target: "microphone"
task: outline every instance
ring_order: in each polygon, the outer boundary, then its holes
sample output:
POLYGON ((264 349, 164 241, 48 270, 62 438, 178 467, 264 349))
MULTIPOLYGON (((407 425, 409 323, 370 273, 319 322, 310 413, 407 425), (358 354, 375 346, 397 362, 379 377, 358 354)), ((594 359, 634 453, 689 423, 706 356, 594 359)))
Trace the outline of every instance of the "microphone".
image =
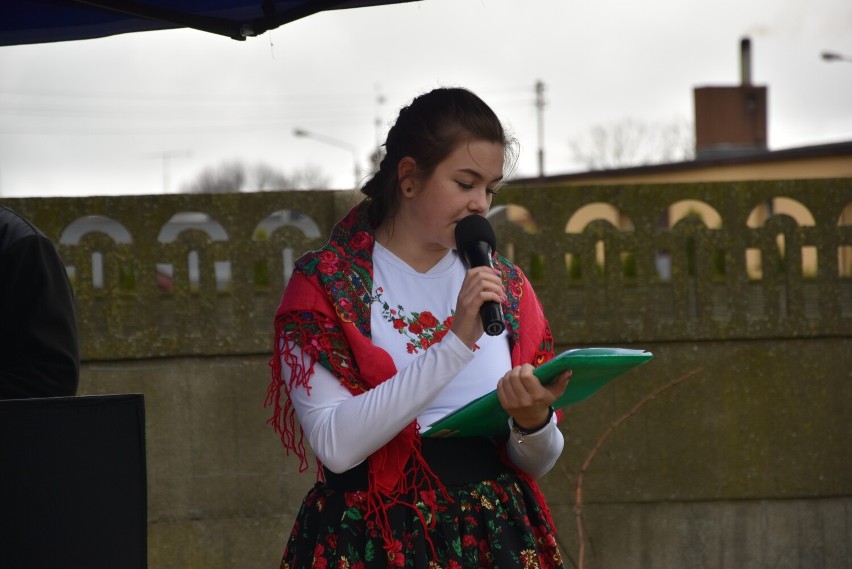
MULTIPOLYGON (((456 249, 470 268, 485 266, 492 267, 491 256, 496 249, 496 236, 492 227, 485 217, 475 214, 464 218, 457 223, 455 230, 456 249)), ((505 330, 505 326, 502 309, 499 303, 492 301, 487 301, 480 307, 480 316, 485 333, 491 336, 499 335, 505 330)))

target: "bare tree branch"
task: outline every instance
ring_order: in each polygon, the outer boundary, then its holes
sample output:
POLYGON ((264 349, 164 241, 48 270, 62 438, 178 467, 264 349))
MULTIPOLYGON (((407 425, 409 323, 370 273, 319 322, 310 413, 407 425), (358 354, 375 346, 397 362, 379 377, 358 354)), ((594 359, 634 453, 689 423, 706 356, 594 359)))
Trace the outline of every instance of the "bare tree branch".
POLYGON ((578 551, 578 569, 585 569, 585 546, 586 536, 583 513, 583 484, 584 476, 597 452, 616 429, 646 404, 663 392, 683 382, 693 376, 703 371, 703 367, 688 372, 649 393, 641 399, 626 413, 619 418, 602 433, 582 464, 577 480, 575 494, 575 514, 577 526, 579 553, 578 551))
POLYGON ((692 125, 687 120, 675 120, 665 123, 646 123, 633 119, 625 119, 615 123, 594 126, 583 136, 569 142, 574 159, 582 163, 590 170, 600 170, 688 160, 694 158, 694 138, 692 125))
POLYGON ((238 161, 223 163, 217 166, 205 168, 194 181, 183 185, 181 191, 191 193, 232 193, 246 191, 259 191, 305 189, 323 189, 328 187, 329 179, 318 167, 309 165, 286 174, 266 164, 260 163, 250 168, 238 161))

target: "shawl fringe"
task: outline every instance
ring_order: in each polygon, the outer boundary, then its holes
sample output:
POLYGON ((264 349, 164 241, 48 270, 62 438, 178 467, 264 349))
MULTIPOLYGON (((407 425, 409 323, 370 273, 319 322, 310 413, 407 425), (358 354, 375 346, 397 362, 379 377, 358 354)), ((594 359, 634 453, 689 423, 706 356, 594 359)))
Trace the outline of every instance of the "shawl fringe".
MULTIPOLYGON (((270 361, 272 379, 267 390, 265 407, 273 406, 272 417, 267 421, 279 435, 287 454, 294 453, 300 460, 299 472, 309 469, 304 440, 304 432, 298 422, 289 394, 295 388, 305 388, 310 395, 310 381, 315 365, 320 362, 323 353, 318 346, 343 340, 341 333, 332 331, 332 326, 316 326, 316 314, 307 319, 304 314, 284 313, 275 322, 276 354, 270 361), (284 380, 283 365, 292 370, 288 381, 284 380), (318 329, 323 329, 322 336, 317 338, 318 329), (286 401, 281 405, 282 390, 286 401), (293 353, 297 345, 300 353, 293 353)), ((394 484, 388 485, 380 474, 395 463, 389 452, 375 453, 368 458, 368 485, 365 519, 376 523, 389 556, 398 551, 399 545, 395 544, 388 512, 391 507, 399 505, 412 509, 428 531, 436 526, 435 515, 426 516, 418 504, 435 504, 435 500, 427 497, 439 491, 447 500, 452 500, 446 488, 422 456, 418 425, 413 421, 397 437, 413 442, 410 457, 401 457, 406 466, 394 484)), ((323 478, 321 464, 317 459, 317 478, 323 478)), ((435 550, 427 533, 425 537, 431 549, 435 550)), ((361 392, 352 386, 349 391, 361 392)))

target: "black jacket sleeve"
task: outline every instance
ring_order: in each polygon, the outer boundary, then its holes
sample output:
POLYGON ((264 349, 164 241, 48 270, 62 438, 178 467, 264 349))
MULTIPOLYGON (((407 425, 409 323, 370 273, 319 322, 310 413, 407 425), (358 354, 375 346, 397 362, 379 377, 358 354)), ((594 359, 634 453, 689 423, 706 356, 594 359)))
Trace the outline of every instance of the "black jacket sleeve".
POLYGON ((0 399, 61 396, 76 395, 79 379, 79 352, 73 293, 63 264, 53 244, 44 235, 32 234, 16 240, 0 252, 0 399))

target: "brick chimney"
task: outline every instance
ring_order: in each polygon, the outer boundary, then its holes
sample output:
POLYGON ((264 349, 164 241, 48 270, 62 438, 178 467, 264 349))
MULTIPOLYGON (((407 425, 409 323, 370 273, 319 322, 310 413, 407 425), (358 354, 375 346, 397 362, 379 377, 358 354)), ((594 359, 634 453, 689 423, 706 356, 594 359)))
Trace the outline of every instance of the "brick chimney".
POLYGON ((696 146, 696 160, 756 154, 767 151, 767 87, 752 85, 751 72, 751 42, 749 38, 743 38, 740 43, 740 59, 741 85, 731 87, 696 87, 694 91, 696 146))

